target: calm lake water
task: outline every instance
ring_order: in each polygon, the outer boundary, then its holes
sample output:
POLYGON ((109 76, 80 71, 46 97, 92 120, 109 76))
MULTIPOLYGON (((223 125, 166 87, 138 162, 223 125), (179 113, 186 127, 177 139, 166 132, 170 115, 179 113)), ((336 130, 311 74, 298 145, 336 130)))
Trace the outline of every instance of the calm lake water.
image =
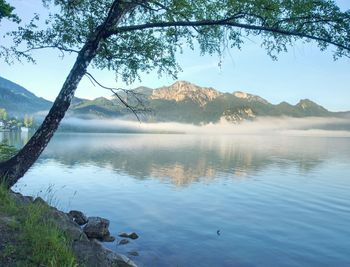
MULTIPOLYGON (((59 133, 54 139, 36 164, 16 186, 15 190, 31 195, 54 196, 54 201, 62 210, 78 209, 90 216, 103 216, 111 221, 110 231, 114 236, 123 231, 136 231, 141 237, 123 246, 106 243, 107 247, 122 253, 138 251, 139 257, 129 256, 140 266, 177 266, 182 267, 205 266, 211 267, 220 266, 350 266, 350 138, 324 138, 304 137, 215 135, 211 136, 136 134, 75 134, 59 133)), ((11 143, 21 147, 28 137, 19 135, 6 138, 11 143)))

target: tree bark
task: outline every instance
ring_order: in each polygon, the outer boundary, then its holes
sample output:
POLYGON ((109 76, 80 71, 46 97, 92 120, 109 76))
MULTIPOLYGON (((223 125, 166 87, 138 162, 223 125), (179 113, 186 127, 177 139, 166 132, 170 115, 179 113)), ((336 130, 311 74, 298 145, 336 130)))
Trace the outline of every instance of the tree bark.
POLYGON ((33 165, 47 145, 53 136, 70 105, 75 92, 79 83, 86 72, 88 66, 96 55, 98 51, 100 43, 104 40, 107 30, 118 24, 123 15, 132 7, 130 6, 122 6, 118 0, 115 0, 111 6, 109 13, 104 23, 100 25, 90 37, 80 51, 78 55, 75 63, 64 83, 61 90, 48 114, 39 128, 25 146, 13 157, 7 161, 0 163, 0 180, 4 181, 9 188, 15 184, 28 170, 33 165))

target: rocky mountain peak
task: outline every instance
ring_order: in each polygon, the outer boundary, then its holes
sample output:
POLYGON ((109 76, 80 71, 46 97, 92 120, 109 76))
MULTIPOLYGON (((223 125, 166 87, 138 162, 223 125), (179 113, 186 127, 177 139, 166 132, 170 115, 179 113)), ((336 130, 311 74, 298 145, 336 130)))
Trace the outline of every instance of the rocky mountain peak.
POLYGON ((296 105, 302 108, 303 109, 307 109, 310 105, 309 101, 306 99, 302 100, 300 100, 298 104, 296 105))
POLYGON ((264 104, 268 104, 269 102, 266 100, 258 96, 244 92, 240 91, 237 91, 233 93, 234 96, 241 99, 244 99, 250 102, 259 102, 264 104))
POLYGON ((193 90, 193 88, 199 87, 187 81, 182 80, 178 80, 180 81, 177 81, 173 84, 168 87, 171 87, 174 91, 174 89, 177 90, 185 90, 185 91, 189 90, 193 90))
POLYGON ((172 100, 178 102, 183 101, 189 99, 196 103, 199 103, 202 107, 208 102, 223 94, 214 89, 207 87, 202 87, 198 86, 186 81, 176 81, 173 85, 169 86, 165 86, 154 90, 151 97, 153 99, 157 99, 172 100))
POLYGON ((312 109, 316 109, 320 110, 327 111, 326 109, 312 101, 308 99, 304 99, 300 100, 298 104, 296 106, 304 110, 312 109))
POLYGON ((305 109, 306 108, 312 106, 317 106, 317 104, 312 101, 308 99, 301 99, 297 105, 305 109))
POLYGON ((246 93, 241 91, 237 91, 233 93, 234 96, 238 98, 240 98, 247 99, 249 96, 250 95, 246 93))

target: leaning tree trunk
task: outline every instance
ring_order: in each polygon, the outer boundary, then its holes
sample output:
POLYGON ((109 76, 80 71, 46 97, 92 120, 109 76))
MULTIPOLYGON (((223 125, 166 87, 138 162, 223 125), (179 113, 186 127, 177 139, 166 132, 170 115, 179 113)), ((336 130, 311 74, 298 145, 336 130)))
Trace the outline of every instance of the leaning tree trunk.
POLYGON ((115 0, 110 9, 108 16, 103 24, 96 28, 96 30, 90 37, 78 54, 76 61, 67 78, 61 90, 48 114, 39 128, 33 136, 23 148, 13 157, 7 161, 0 163, 0 181, 3 180, 8 187, 13 186, 27 171, 35 162, 48 144, 50 140, 53 136, 71 103, 74 94, 79 83, 86 72, 88 66, 97 53, 100 44, 103 40, 108 30, 112 27, 117 24, 126 11, 131 7, 121 6, 118 0, 115 0))
POLYGON ((53 105, 45 119, 39 128, 25 146, 13 157, 7 161, 0 164, 0 176, 5 182, 8 187, 10 187, 16 183, 36 161, 53 136, 70 105, 76 89, 85 72, 88 65, 91 61, 95 54, 96 47, 95 43, 92 47, 90 44, 84 47, 79 54, 74 65, 63 86, 53 105))

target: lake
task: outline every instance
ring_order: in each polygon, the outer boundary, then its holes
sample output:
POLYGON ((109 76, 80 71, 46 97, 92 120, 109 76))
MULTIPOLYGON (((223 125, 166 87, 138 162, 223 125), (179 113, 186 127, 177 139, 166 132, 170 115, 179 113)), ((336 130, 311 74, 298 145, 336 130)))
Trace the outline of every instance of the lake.
MULTIPOLYGON (((145 134, 100 134, 58 133, 36 164, 13 189, 25 194, 48 197, 62 210, 78 209, 90 216, 101 216, 111 220, 110 232, 115 236, 120 232, 136 231, 140 237, 126 245, 117 245, 115 241, 104 245, 120 253, 138 252, 139 256, 129 256, 140 266, 176 266, 183 267, 202 266, 206 267, 223 266, 350 266, 350 138, 269 136, 145 134)), ((27 141, 27 136, 0 136, 18 147, 27 141)))

